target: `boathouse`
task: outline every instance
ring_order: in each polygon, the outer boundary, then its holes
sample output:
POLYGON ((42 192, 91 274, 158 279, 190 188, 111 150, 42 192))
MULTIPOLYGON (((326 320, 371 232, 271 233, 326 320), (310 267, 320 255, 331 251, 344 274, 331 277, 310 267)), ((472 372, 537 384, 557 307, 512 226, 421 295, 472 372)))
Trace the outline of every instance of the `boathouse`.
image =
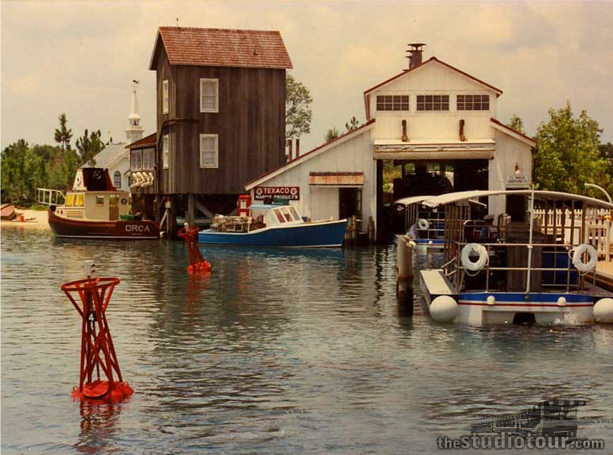
POLYGON ((186 215, 187 221, 193 224, 197 210, 210 220, 215 213, 230 213, 235 209, 237 196, 242 193, 247 182, 285 162, 285 84, 286 72, 292 65, 279 31, 241 30, 172 27, 159 27, 149 68, 156 72, 157 102, 157 119, 155 175, 152 187, 156 198, 155 211, 159 221, 165 213, 172 224, 176 215, 186 215))
MULTIPOLYGON (((400 176, 393 181, 393 200, 412 195, 437 194, 453 191, 486 189, 527 188, 531 185, 533 140, 496 119, 498 99, 503 91, 435 57, 422 61, 422 43, 410 45, 410 66, 398 74, 368 89, 363 93, 366 121, 361 127, 312 150, 249 182, 246 187, 255 200, 284 193, 309 219, 340 218, 354 215, 363 222, 359 225, 360 232, 367 232, 370 217, 374 222, 378 240, 382 240, 393 210, 384 211, 383 177, 384 162, 390 163, 399 169, 400 176)), ((504 198, 497 197, 489 201, 491 212, 500 213, 511 210, 504 198)))

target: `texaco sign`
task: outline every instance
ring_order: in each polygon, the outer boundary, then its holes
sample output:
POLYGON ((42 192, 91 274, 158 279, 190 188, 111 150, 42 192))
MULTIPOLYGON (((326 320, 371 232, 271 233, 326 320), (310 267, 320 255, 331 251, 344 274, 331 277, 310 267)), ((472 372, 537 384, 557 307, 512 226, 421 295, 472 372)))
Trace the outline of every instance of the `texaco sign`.
POLYGON ((296 186, 286 187, 287 186, 271 187, 263 187, 262 186, 254 188, 254 200, 262 200, 275 197, 282 199, 295 200, 300 200, 300 188, 296 186))

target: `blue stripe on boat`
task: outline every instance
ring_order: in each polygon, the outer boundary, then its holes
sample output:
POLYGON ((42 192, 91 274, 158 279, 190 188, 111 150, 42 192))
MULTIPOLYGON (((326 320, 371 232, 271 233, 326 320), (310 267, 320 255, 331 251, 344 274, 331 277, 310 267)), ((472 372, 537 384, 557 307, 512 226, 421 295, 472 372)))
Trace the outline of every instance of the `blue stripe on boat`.
POLYGON ((560 297, 564 297, 568 303, 593 303, 593 297, 588 295, 583 295, 564 293, 530 293, 526 299, 526 293, 497 293, 482 292, 478 293, 461 293, 459 297, 459 301, 463 301, 486 302, 488 296, 492 295, 495 297, 497 304, 512 303, 534 304, 545 303, 556 303, 560 297))

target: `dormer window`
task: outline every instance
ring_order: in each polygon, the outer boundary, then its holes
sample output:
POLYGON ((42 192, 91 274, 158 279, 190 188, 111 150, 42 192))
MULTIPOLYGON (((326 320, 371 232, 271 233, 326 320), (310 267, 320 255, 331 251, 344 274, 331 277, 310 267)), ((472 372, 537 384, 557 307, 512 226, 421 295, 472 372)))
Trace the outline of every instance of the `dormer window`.
POLYGON ((378 95, 376 99, 377 101, 377 111, 409 111, 409 95, 378 95))
POLYGON ((162 83, 162 113, 164 114, 168 114, 169 112, 169 81, 167 80, 163 80, 162 83))
POLYGON ((474 110, 489 110, 489 95, 457 95, 457 110, 467 111, 474 110))
POLYGON ((449 95, 417 95, 417 111, 449 111, 449 95))
POLYGON ((205 113, 216 113, 219 111, 218 88, 218 79, 200 79, 200 112, 205 113))

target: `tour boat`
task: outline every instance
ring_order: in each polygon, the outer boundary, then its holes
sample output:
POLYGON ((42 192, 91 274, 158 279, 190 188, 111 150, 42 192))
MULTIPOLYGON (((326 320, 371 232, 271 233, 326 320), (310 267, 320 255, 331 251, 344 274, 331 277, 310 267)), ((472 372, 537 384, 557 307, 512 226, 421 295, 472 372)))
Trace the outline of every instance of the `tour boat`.
POLYGON ((48 223, 57 237, 65 237, 100 239, 159 239, 159 227, 155 222, 147 220, 136 220, 130 213, 130 194, 125 191, 117 190, 112 184, 107 170, 99 168, 82 168, 77 171, 72 191, 67 192, 64 205, 51 206, 48 212, 48 223))
POLYGON ((442 249, 444 242, 444 213, 434 209, 423 206, 422 202, 433 197, 431 196, 413 196, 400 199, 395 202, 398 211, 404 211, 406 235, 415 242, 418 251, 425 251, 431 249, 442 249))
POLYGON ((199 232, 198 239, 200 244, 271 247, 340 247, 344 239, 348 219, 305 222, 293 205, 254 204, 249 207, 250 213, 240 216, 229 216, 217 215, 210 228, 199 232))
POLYGON ((491 323, 573 324, 594 322, 613 323, 613 293, 594 285, 599 252, 609 254, 610 226, 607 218, 613 208, 613 204, 579 195, 547 191, 525 190, 502 191, 472 191, 446 194, 425 200, 423 204, 431 208, 438 207, 445 212, 444 262, 442 268, 421 270, 420 277, 424 307, 434 320, 479 325, 491 323), (497 224, 491 227, 489 235, 484 235, 482 227, 466 217, 467 200, 480 197, 507 197, 507 208, 513 212, 516 220, 505 214, 497 215, 497 224), (522 204, 528 207, 527 214, 516 208, 522 204))

